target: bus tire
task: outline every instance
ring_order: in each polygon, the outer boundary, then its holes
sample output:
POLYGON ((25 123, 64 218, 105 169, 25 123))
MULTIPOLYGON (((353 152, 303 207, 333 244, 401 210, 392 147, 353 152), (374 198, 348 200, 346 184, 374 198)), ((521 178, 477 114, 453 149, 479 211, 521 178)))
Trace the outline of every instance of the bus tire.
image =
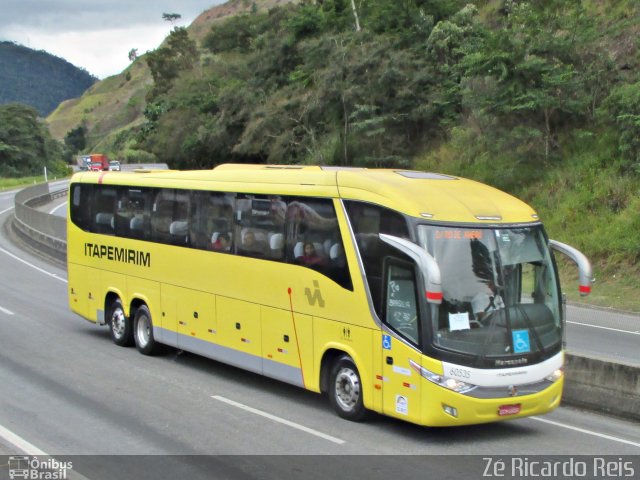
POLYGON ((367 411, 364 405, 362 386, 360 376, 356 366, 352 359, 347 355, 343 355, 334 362, 330 373, 328 393, 331 405, 339 416, 350 421, 358 422, 365 419, 367 411))
POLYGON ((150 311, 146 305, 141 305, 136 311, 135 315, 133 333, 136 347, 141 354, 148 355, 154 355, 160 352, 161 345, 155 341, 153 333, 153 325, 150 311))
POLYGON ((118 346, 127 347, 133 345, 133 331, 130 318, 125 315, 122 303, 120 299, 116 298, 110 305, 108 320, 112 341, 118 346))

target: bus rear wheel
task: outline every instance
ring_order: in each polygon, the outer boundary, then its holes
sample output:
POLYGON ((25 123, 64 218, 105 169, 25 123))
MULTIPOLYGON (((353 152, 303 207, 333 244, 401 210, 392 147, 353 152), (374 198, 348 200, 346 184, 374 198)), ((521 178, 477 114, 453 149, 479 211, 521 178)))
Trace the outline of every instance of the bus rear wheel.
POLYGON ((118 346, 127 347, 133 345, 133 336, 132 327, 130 319, 126 316, 120 299, 115 299, 111 304, 108 319, 112 341, 118 346))
POLYGON ((153 333, 153 325, 150 312, 146 305, 142 305, 136 310, 134 322, 134 336, 136 347, 141 354, 148 355, 154 355, 160 352, 160 345, 155 341, 153 333))
POLYGON ((328 391, 330 403, 338 415, 343 418, 352 421, 361 421, 365 419, 367 412, 366 408, 364 407, 362 387, 359 373, 352 359, 347 354, 337 359, 333 366, 331 371, 328 391))

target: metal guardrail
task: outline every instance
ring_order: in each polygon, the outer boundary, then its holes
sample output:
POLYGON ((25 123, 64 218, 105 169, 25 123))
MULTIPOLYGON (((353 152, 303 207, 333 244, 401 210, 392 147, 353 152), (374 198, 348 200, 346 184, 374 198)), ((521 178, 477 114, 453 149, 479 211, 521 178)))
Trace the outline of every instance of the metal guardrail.
POLYGON ((46 253, 50 253, 59 260, 66 260, 67 235, 66 230, 66 218, 55 216, 36 209, 35 207, 49 202, 54 199, 68 194, 68 188, 61 189, 51 192, 49 183, 42 183, 22 190, 16 194, 14 202, 15 219, 14 224, 19 233, 34 247, 43 249, 46 253))

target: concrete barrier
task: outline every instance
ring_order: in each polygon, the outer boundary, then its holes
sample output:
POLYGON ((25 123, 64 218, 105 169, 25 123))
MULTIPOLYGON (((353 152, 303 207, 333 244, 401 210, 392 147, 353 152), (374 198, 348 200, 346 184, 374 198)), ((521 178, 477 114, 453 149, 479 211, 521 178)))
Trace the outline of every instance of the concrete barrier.
POLYGON ((68 194, 67 188, 51 192, 48 183, 42 183, 24 189, 16 194, 14 202, 14 222, 15 230, 26 243, 61 262, 66 262, 66 218, 55 216, 38 210, 34 207, 50 202, 52 199, 68 194))
MULTIPOLYGON (((628 419, 640 421, 640 368, 589 357, 565 354, 565 386, 562 403, 628 419)), ((66 219, 39 211, 32 207, 51 201, 55 196, 67 195, 67 189, 50 192, 48 184, 39 184, 17 193, 15 201, 15 224, 23 239, 42 252, 66 263, 66 219)))
POLYGON ((589 357, 565 354, 565 386, 562 403, 624 418, 640 421, 640 368, 632 366, 589 357))

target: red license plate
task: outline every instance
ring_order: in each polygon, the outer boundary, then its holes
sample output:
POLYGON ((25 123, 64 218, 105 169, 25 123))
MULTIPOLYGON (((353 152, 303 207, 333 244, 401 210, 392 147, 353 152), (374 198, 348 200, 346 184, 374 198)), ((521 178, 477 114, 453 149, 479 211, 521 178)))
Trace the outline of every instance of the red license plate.
POLYGON ((500 416, 514 415, 520 413, 521 409, 521 404, 514 404, 510 405, 503 405, 499 406, 498 413, 499 417, 500 416))

